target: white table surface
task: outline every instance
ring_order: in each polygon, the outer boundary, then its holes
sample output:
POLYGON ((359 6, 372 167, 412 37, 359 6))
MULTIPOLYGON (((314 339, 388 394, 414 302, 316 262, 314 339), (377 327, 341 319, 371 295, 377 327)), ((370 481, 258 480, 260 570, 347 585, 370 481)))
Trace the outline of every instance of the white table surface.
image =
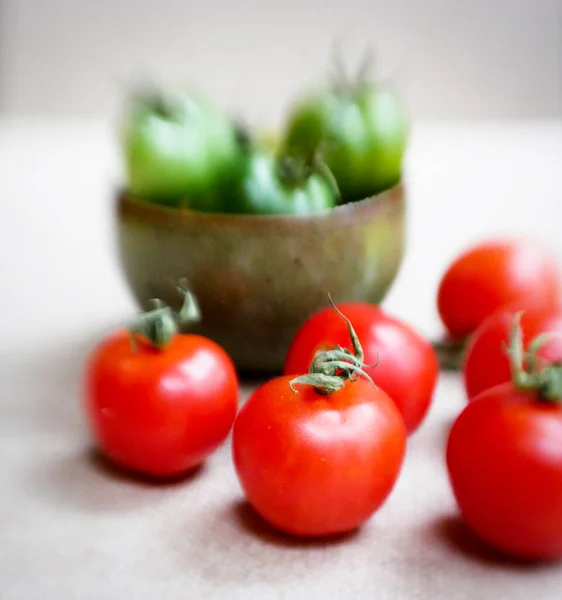
MULTIPOLYGON (((82 363, 92 344, 108 330, 129 317, 134 307, 116 265, 113 237, 111 195, 120 173, 113 130, 108 124, 90 121, 0 121, 0 260, 1 264, 0 405, 0 599, 5 600, 64 600, 260 598, 374 598, 378 600, 504 598, 561 598, 562 565, 525 566, 509 563, 482 549, 459 524, 445 472, 443 450, 449 423, 465 402, 457 376, 443 373, 428 419, 411 440, 402 477, 385 506, 355 535, 331 544, 302 543, 280 536, 259 522, 245 506, 230 461, 228 442, 197 476, 183 483, 164 486, 148 485, 117 475, 93 461, 80 407, 82 363)), ((431 336, 441 333, 434 306, 435 284, 449 259, 469 242, 488 235, 529 234, 549 244, 562 260, 562 126, 560 122, 420 125, 415 129, 406 166, 409 194, 409 247, 401 272, 384 305, 431 336)))

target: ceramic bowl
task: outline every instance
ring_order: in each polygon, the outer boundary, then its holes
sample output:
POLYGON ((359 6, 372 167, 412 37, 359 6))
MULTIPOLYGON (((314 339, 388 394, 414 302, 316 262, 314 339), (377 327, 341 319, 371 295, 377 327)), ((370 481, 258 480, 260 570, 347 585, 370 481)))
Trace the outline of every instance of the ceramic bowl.
POLYGON ((147 310, 151 298, 159 298, 173 306, 179 306, 180 300, 174 284, 184 278, 199 301, 203 320, 193 331, 215 340, 230 354, 240 370, 281 371, 288 347, 299 326, 313 313, 328 305, 328 293, 338 302, 351 301, 381 302, 396 276, 403 256, 405 229, 405 190, 401 184, 375 196, 309 216, 261 216, 210 214, 164 207, 140 201, 123 194, 117 195, 117 234, 120 263, 127 282, 140 307, 147 310))

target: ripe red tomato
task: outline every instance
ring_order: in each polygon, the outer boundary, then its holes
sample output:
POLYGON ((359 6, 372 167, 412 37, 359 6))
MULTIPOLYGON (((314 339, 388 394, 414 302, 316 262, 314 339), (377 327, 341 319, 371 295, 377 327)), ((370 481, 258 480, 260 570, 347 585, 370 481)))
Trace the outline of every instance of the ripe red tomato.
MULTIPOLYGON (((351 321, 363 346, 366 364, 380 363, 375 367, 364 369, 370 376, 395 402, 405 422, 407 430, 410 434, 419 426, 428 411, 439 372, 438 360, 430 343, 424 339, 410 326, 387 314, 377 306, 365 303, 342 303, 337 306, 351 321)), ((305 374, 316 352, 328 346, 340 345, 345 348, 352 348, 346 324, 332 309, 326 308, 311 316, 298 331, 289 349, 284 368, 284 374, 305 374)))
POLYGON ((456 499, 467 524, 484 540, 501 551, 525 559, 547 559, 562 557, 562 404, 540 401, 537 391, 520 391, 509 381, 487 390, 477 396, 463 411, 452 428, 447 447, 447 462, 450 480, 456 499))
POLYGON ((381 506, 391 491, 398 477, 404 457, 406 435, 403 422, 394 404, 385 392, 365 380, 348 381, 341 390, 322 395, 315 388, 296 383, 295 392, 290 388, 291 376, 283 376, 270 381, 257 389, 250 397, 240 411, 234 425, 232 438, 234 462, 239 479, 249 501, 259 514, 278 529, 299 536, 319 536, 344 532, 357 528, 381 506))
POLYGON ((230 431, 237 411, 238 395, 238 381, 234 365, 224 350, 211 340, 200 336, 174 333, 175 326, 166 308, 159 308, 150 316, 151 322, 145 321, 147 335, 157 337, 169 326, 168 334, 156 346, 154 341, 142 337, 132 344, 129 331, 120 331, 104 340, 93 352, 88 362, 86 373, 86 411, 94 438, 103 453, 118 464, 134 471, 157 477, 168 477, 181 474, 197 466, 224 441, 230 431), (154 327, 154 320, 163 316, 169 320, 154 327))
MULTIPOLYGON (((463 365, 463 377, 468 398, 472 398, 481 392, 498 384, 511 380, 511 373, 509 361, 505 348, 509 341, 509 337, 514 315, 519 307, 517 303, 499 310, 483 322, 470 339, 466 352, 463 365)), ((526 345, 540 334, 544 332, 552 332, 560 334, 542 346, 538 354, 542 358, 552 362, 562 360, 562 307, 555 304, 524 311, 521 320, 524 343, 526 345)))
POLYGON ((533 243, 524 241, 492 241, 482 243, 469 249, 454 261, 444 274, 440 283, 437 300, 439 313, 444 324, 453 338, 463 338, 471 333, 489 316, 502 307, 517 300, 525 299, 526 306, 530 308, 537 303, 556 300, 560 295, 560 274, 556 259, 541 247, 533 243))

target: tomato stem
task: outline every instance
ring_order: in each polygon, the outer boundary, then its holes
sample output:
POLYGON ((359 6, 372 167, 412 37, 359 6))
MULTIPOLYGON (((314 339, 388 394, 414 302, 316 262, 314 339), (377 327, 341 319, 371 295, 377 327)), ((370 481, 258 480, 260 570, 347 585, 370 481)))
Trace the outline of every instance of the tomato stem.
POLYGON ((132 106, 139 110, 147 110, 162 119, 172 121, 178 120, 178 118, 185 116, 185 107, 182 103, 178 94, 169 90, 165 92, 151 85, 145 85, 134 90, 132 94, 132 106))
POLYGON ((557 333, 551 332, 540 334, 530 344, 526 351, 524 347, 521 323, 522 311, 515 315, 511 329, 508 353, 510 357, 510 366, 514 385, 523 391, 536 391, 540 401, 562 403, 562 365, 555 363, 548 363, 540 369, 538 353, 541 348, 555 337, 559 337, 557 333), (525 361, 528 368, 525 368, 525 361))
POLYGON ((281 156, 277 160, 277 175, 282 184, 290 188, 295 188, 304 185, 312 175, 317 174, 324 178, 330 187, 337 201, 342 197, 336 180, 332 172, 321 156, 321 153, 317 152, 312 155, 307 157, 286 154, 281 156))
POLYGON ((308 374, 294 378, 289 384, 292 391, 296 393, 293 384, 313 385, 318 393, 326 395, 336 392, 344 387, 346 381, 355 382, 362 376, 369 380, 374 386, 374 382, 364 369, 375 366, 378 362, 374 365, 364 365, 364 353, 357 335, 349 319, 338 309, 329 294, 329 300, 332 307, 346 323, 353 347, 353 352, 340 346, 336 346, 330 350, 319 351, 314 357, 309 368, 308 374))
POLYGON ((374 52, 372 48, 368 48, 363 56, 358 68, 356 76, 356 86, 360 88, 369 83, 370 74, 373 70, 373 66, 375 62, 374 52))
POLYGON ((153 299, 154 308, 139 315, 129 330, 132 348, 137 348, 139 335, 148 341, 151 347, 158 350, 162 350, 180 330, 185 325, 196 322, 200 320, 200 311, 195 298, 182 281, 177 286, 178 291, 184 298, 182 306, 179 311, 175 311, 159 299, 153 299))
POLYGON ((374 70, 375 58, 373 48, 367 48, 360 60, 355 74, 352 76, 344 63, 340 47, 334 47, 333 51, 332 82, 332 87, 333 91, 343 97, 351 97, 366 87, 371 85, 371 74, 374 70))
POLYGON ((347 90, 351 88, 352 86, 343 57, 341 48, 338 44, 333 46, 332 51, 332 62, 331 66, 332 70, 331 76, 333 83, 333 88, 338 91, 347 90))

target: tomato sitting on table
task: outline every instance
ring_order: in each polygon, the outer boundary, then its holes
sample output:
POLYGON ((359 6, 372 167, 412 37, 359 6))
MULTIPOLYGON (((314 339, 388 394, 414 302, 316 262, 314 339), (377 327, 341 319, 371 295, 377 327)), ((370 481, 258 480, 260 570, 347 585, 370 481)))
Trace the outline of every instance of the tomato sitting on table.
POLYGON ((297 377, 283 376, 272 380, 258 388, 249 398, 240 411, 234 425, 232 441, 234 462, 239 479, 249 501, 259 514, 279 530, 299 536, 317 536, 341 533, 357 528, 383 504, 393 488, 402 466, 405 450, 406 434, 402 418, 389 396, 370 382, 359 377, 364 375, 362 349, 349 322, 355 354, 339 349, 329 350, 316 357, 307 375, 297 377))
MULTIPOLYGON (((338 308, 352 323, 363 346, 366 362, 377 366, 364 368, 373 379, 395 402, 404 420, 409 434, 420 425, 428 410, 437 380, 439 368, 436 355, 430 343, 424 339, 410 326, 387 314, 378 306, 359 302, 338 304, 338 308)), ((328 308, 315 313, 300 328, 290 346, 284 367, 285 375, 305 373, 317 351, 336 345, 350 348, 350 340, 346 325, 332 309, 328 308)))
POLYGON ((562 367, 558 365, 540 366, 536 354, 545 338, 537 338, 525 353, 517 318, 512 334, 511 355, 513 381, 495 386, 478 395, 468 404, 451 429, 447 447, 447 463, 450 479, 457 502, 468 525, 486 542, 505 553, 524 559, 552 559, 562 557, 562 367), (528 366, 528 371, 524 369, 524 358, 528 366))
POLYGON ((93 352, 88 362, 86 374, 86 411, 95 441, 104 455, 125 468, 155 477, 169 477, 182 474, 202 463, 226 438, 232 426, 237 409, 238 395, 238 382, 234 365, 224 350, 212 341, 201 336, 177 333, 178 325, 195 317, 193 299, 186 293, 184 307, 176 316, 169 307, 160 304, 154 310, 142 315, 137 325, 130 331, 119 331, 104 340, 93 352))
POLYGON ((524 308, 531 308, 536 305, 556 301, 560 296, 560 271, 555 258, 539 245, 526 241, 509 240, 484 242, 467 250, 452 263, 443 276, 440 283, 437 300, 439 313, 444 324, 453 338, 461 339, 472 333, 488 317, 501 308, 516 301, 525 301, 524 308))

